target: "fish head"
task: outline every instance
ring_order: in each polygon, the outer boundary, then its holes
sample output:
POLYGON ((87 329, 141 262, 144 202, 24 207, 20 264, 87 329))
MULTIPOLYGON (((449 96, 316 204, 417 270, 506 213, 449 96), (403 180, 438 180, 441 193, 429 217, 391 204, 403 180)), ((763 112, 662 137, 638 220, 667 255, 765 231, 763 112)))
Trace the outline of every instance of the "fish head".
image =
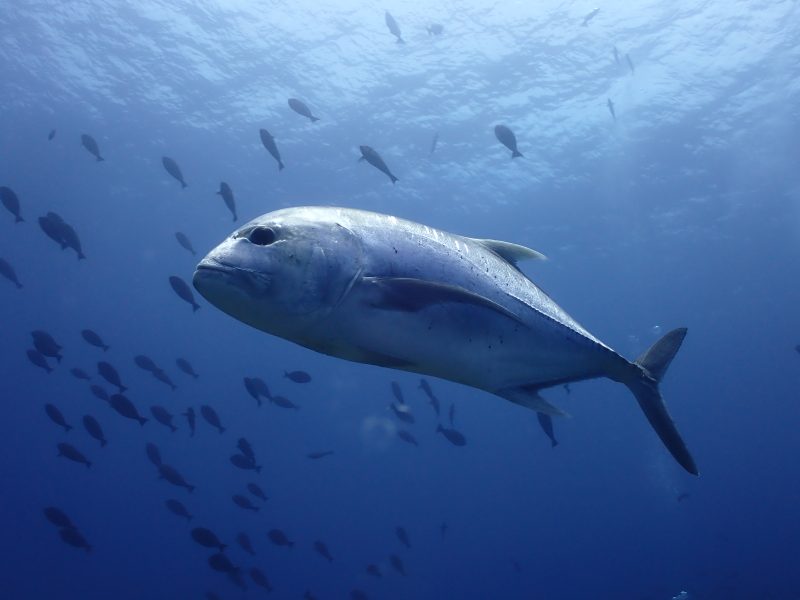
POLYGON ((261 216, 238 229, 207 255, 198 265, 193 278, 193 285, 203 297, 227 314, 260 330, 306 345, 314 345, 315 329, 343 299, 361 273, 363 251, 358 236, 332 218, 330 209, 307 207, 282 210, 261 216))

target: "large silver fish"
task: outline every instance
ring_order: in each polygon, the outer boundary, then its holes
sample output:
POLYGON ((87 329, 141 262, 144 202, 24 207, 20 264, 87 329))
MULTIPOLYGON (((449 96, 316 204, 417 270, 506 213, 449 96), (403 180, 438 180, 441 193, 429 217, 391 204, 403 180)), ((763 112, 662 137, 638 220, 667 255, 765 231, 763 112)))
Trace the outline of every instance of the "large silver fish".
POLYGON ((661 398, 658 385, 686 334, 685 328, 669 332, 634 362, 627 361, 584 329, 515 266, 518 260, 544 258, 538 252, 512 243, 463 237, 391 216, 352 209, 329 207, 296 207, 265 214, 234 232, 198 264, 192 283, 209 302, 246 324, 325 354, 359 362, 431 375, 484 390, 549 416, 564 413, 538 395, 543 388, 604 376, 628 386, 655 430, 677 461, 688 471, 697 475, 696 467, 661 398))

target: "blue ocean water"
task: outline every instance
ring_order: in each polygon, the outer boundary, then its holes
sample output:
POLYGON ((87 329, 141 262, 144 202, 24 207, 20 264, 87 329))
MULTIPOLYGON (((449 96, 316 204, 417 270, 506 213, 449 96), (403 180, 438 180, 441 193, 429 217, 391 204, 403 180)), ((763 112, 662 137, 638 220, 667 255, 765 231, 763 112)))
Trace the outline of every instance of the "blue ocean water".
POLYGON ((24 223, 0 208, 0 256, 13 266, 23 288, 0 279, 0 368, 3 555, 0 561, 0 597, 27 598, 255 598, 268 594, 246 574, 254 566, 269 577, 274 598, 349 598, 356 589, 370 598, 669 599, 686 589, 692 599, 800 598, 798 436, 798 252, 800 212, 798 77, 800 15, 796 2, 613 2, 595 8, 586 2, 395 2, 389 7, 359 0, 297 3, 250 0, 113 2, 22 0, 1 7, 0 183, 17 194, 24 223), (196 313, 169 288, 170 275, 190 281, 197 261, 244 222, 279 208, 311 204, 336 205, 388 213, 460 234, 522 243, 548 255, 548 262, 522 263, 521 269, 592 333, 631 360, 673 327, 690 329, 661 389, 700 470, 699 478, 683 472, 658 440, 627 389, 604 379, 546 390, 542 395, 572 415, 555 421, 556 448, 542 433, 534 413, 484 392, 427 378, 468 445, 456 448, 434 430, 439 422, 415 375, 323 356, 245 326, 198 297, 196 313), (97 373, 98 360, 114 365, 147 424, 126 420, 90 392, 92 383, 114 391, 97 373), (192 527, 210 527, 229 548, 224 551, 243 573, 247 591, 207 565, 212 551, 191 539, 192 527), (87 259, 48 240, 36 220, 53 210, 76 229, 87 259), (48 331, 64 349, 49 375, 28 360, 34 329, 48 331), (61 507, 93 548, 89 553, 63 543, 42 509, 61 507), (256 404, 243 386, 243 377, 258 377, 300 409, 256 404), (148 442, 196 488, 192 493, 163 481, 145 454, 148 442), (262 473, 245 472, 229 463, 240 436, 252 442, 262 473), (359 158, 359 145, 375 147, 400 181, 396 184, 359 158), (417 422, 405 427, 389 409, 396 381, 417 422), (136 355, 150 356, 178 386, 173 391, 134 364, 136 355), (492 133, 498 123, 512 128, 524 157, 513 159, 492 133), (258 139, 261 127, 273 134, 287 168, 281 171, 258 139), (56 455, 60 443, 70 442, 92 462, 91 469, 56 455), (239 217, 236 223, 216 192, 222 180, 232 185, 239 217), (109 443, 103 448, 80 424, 84 414, 96 417, 109 443), (314 124, 288 108, 287 98, 302 98, 320 120, 314 124), (151 418, 152 404, 176 414, 174 434, 151 418), (189 186, 184 189, 163 169, 161 156, 175 158, 189 186), (215 408, 226 431, 215 431, 199 414, 201 404, 215 408), (190 523, 166 510, 170 497, 182 501, 194 517, 190 523), (75 429, 65 433, 44 412, 50 402, 75 429), (97 162, 81 145, 82 133, 95 138, 105 161, 97 162), (276 547, 266 534, 274 528, 286 532, 294 547, 276 547), (88 327, 110 346, 106 353, 80 338, 88 327), (406 43, 398 44, 383 20, 388 7, 406 43), (231 501, 232 494, 249 495, 260 510, 245 511, 231 501), (234 541, 241 531, 250 535, 256 554, 250 557, 234 541), (199 413, 193 438, 181 414, 191 405, 199 413), (297 385, 283 374, 296 369, 311 373, 312 382, 297 385), (199 375, 195 380, 177 369, 176 358, 187 358, 199 375), (176 230, 191 238, 197 257, 177 245, 176 230), (246 491, 255 481, 270 498, 262 503, 246 491), (332 563, 313 550, 318 539, 328 545, 332 563), (415 435, 417 448, 396 437, 401 428, 415 435), (401 557, 407 577, 394 570, 390 556, 401 557), (89 383, 69 374, 77 366, 92 376, 89 383), (396 527, 406 529, 411 548, 397 540, 396 527), (335 454, 313 461, 306 454, 327 450, 335 454))

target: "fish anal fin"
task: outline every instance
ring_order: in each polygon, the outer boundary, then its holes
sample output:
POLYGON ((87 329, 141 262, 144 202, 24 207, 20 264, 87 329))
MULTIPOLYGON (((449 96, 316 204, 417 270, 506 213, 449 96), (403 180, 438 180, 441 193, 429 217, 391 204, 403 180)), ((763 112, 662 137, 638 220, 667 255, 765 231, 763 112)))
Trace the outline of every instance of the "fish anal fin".
POLYGON ((538 260, 542 261, 547 260, 546 256, 539 252, 530 248, 514 243, 496 240, 471 238, 472 240, 488 249, 516 267, 518 261, 525 260, 538 260))
POLYGON ((538 390, 521 386, 522 387, 507 388, 493 392, 498 396, 524 407, 549 416, 562 417, 571 417, 569 414, 543 398, 539 395, 538 390))

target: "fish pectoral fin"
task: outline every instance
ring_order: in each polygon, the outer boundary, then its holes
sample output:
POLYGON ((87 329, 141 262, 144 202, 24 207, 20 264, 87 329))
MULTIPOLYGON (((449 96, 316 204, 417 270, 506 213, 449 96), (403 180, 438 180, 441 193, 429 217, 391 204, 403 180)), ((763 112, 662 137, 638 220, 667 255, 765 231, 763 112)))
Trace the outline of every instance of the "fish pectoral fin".
POLYGON ((542 414, 559 417, 570 417, 571 415, 546 400, 539 395, 538 391, 523 387, 517 387, 515 388, 507 388, 493 392, 497 395, 514 403, 542 414))
POLYGON ((360 281, 369 287, 368 301, 376 308, 409 312, 415 312, 432 305, 446 303, 457 303, 469 305, 491 310, 522 324, 519 317, 499 304, 490 299, 455 285, 410 278, 365 277, 360 281))
POLYGON ((498 240, 471 238, 473 240, 499 256, 516 268, 517 262, 523 260, 537 260, 544 261, 548 258, 540 252, 518 244, 498 240))

